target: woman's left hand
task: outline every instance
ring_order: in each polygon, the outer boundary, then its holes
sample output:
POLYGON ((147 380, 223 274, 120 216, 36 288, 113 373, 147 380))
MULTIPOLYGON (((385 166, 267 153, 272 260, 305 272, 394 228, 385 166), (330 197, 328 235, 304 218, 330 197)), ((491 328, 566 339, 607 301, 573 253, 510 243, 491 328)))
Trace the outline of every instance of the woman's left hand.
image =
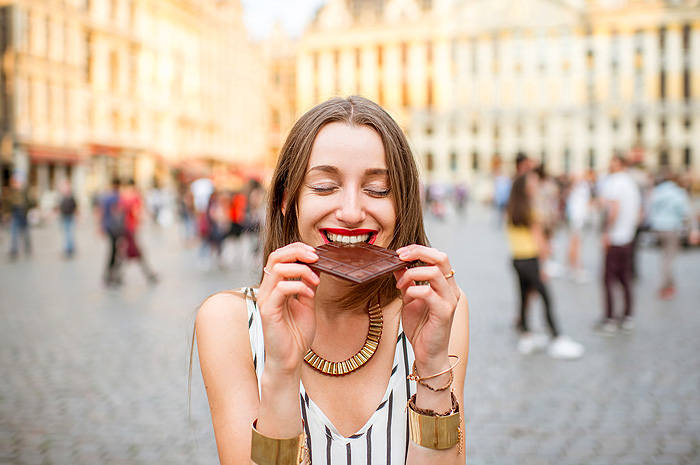
POLYGON ((452 323, 461 292, 455 281, 448 256, 439 250, 418 245, 410 245, 397 250, 400 259, 407 262, 419 260, 427 264, 427 266, 420 266, 395 272, 397 287, 401 291, 403 299, 402 322, 405 334, 413 347, 417 363, 424 366, 436 366, 447 359, 452 323), (427 284, 417 284, 417 282, 427 282, 427 284))

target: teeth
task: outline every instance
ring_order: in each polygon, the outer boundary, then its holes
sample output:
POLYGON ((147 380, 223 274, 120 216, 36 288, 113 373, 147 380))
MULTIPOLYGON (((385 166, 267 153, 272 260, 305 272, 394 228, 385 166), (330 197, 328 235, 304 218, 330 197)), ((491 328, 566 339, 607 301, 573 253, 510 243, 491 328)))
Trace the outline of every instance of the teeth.
POLYGON ((353 236, 346 236, 327 232, 327 237, 331 242, 352 243, 366 242, 369 238, 370 234, 357 235, 353 236))

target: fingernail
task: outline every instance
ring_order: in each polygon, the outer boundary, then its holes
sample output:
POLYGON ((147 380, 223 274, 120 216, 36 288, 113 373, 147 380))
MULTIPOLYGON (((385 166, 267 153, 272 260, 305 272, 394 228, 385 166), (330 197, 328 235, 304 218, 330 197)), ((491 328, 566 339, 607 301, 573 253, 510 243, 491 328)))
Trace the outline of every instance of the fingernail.
POLYGON ((316 253, 312 251, 308 251, 310 252, 307 252, 307 257, 311 259, 318 259, 318 257, 316 253))

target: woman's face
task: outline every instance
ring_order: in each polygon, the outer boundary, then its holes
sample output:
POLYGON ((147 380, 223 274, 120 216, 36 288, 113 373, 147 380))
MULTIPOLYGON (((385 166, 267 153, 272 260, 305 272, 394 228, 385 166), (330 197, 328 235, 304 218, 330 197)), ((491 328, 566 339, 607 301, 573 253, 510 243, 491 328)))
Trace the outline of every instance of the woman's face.
POLYGON ((366 126, 352 127, 343 123, 332 123, 323 127, 314 141, 304 180, 298 196, 298 225, 302 241, 315 247, 328 242, 367 242, 385 247, 389 245, 394 233, 396 218, 382 140, 374 130, 366 126))

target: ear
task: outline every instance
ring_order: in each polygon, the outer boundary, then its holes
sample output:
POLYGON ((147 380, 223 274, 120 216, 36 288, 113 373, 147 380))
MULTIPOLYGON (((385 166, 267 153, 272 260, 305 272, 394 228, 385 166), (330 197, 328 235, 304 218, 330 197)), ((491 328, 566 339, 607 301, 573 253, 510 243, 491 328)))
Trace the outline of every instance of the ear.
POLYGON ((283 215, 283 217, 286 213, 288 198, 288 194, 286 190, 285 190, 283 194, 283 196, 281 204, 281 210, 283 215))

